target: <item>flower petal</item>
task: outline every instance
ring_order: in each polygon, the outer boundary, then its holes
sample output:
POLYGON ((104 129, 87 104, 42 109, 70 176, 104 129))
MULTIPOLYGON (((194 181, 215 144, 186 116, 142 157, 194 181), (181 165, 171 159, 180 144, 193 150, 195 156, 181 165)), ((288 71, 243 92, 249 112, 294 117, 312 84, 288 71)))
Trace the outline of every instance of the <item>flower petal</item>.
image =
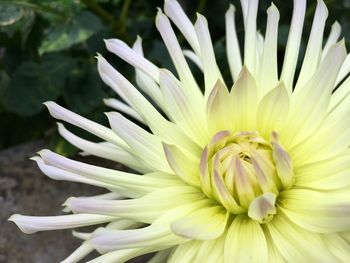
POLYGON ((301 88, 309 81, 319 65, 320 59, 321 61, 322 50, 323 36, 325 25, 326 20, 328 16, 328 11, 327 7, 322 0, 317 1, 317 5, 315 13, 312 27, 307 47, 302 66, 296 86, 295 91, 299 90, 301 88))
POLYGON ((287 43, 283 64, 281 75, 280 79, 283 80, 286 85, 288 93, 291 94, 293 89, 293 82, 298 58, 301 40, 302 34, 305 15, 306 5, 306 0, 294 0, 293 14, 289 33, 287 43))
POLYGON ((268 255, 267 245, 263 230, 258 222, 250 219, 244 215, 237 215, 233 221, 227 233, 225 242, 224 253, 225 263, 234 262, 242 262, 267 263, 268 255))
POLYGON ((214 52, 213 46, 208 27, 207 21, 205 17, 197 13, 197 20, 195 24, 195 31, 199 42, 201 59, 203 67, 204 78, 205 84, 205 96, 208 97, 210 93, 218 79, 224 82, 217 64, 214 52))
POLYGON ((230 6, 225 15, 226 38, 226 49, 227 57, 231 73, 231 75, 234 81, 236 81, 242 68, 242 60, 241 55, 240 48, 237 36, 235 22, 235 8, 231 3, 230 6))
POLYGON ((96 143, 86 140, 77 136, 66 129, 62 123, 58 123, 58 130, 61 136, 73 145, 84 151, 86 153, 93 154, 93 155, 107 159, 121 163, 137 171, 142 172, 146 172, 150 170, 140 163, 137 159, 128 152, 122 148, 112 144, 107 146, 106 144, 96 143))
POLYGON ((29 216, 14 214, 8 220, 13 222, 20 228, 23 233, 30 234, 35 233, 41 231, 64 229, 74 228, 86 226, 99 224, 111 221, 116 218, 114 216, 110 216, 94 214, 77 214, 54 216, 29 216))
POLYGON ((260 133, 263 137, 268 138, 273 130, 278 130, 282 127, 285 122, 289 112, 289 108, 290 100, 288 93, 285 86, 283 82, 280 82, 277 87, 274 88, 265 95, 260 102, 258 106, 257 113, 257 127, 260 133))
POLYGON ((220 206, 208 206, 199 209, 177 220, 171 224, 171 228, 173 232, 180 236, 187 238, 199 240, 208 240, 215 239, 222 235, 226 227, 227 221, 229 217, 229 213, 224 209, 220 206), (202 230, 205 229, 205 231, 202 230))
MULTIPOLYGON (((274 218, 270 223, 266 224, 266 228, 273 242, 273 244, 287 262, 308 262, 337 262, 337 260, 327 248, 320 235, 315 234, 298 227, 285 216, 282 211, 279 210, 274 218)), ((314 216, 313 220, 315 220, 314 216)))
POLYGON ((256 124, 257 93, 256 89, 256 85, 255 81, 253 77, 246 67, 244 66, 240 74, 239 78, 232 88, 230 96, 231 96, 233 108, 232 119, 234 127, 234 130, 241 131, 251 130, 255 130, 256 124))
POLYGON ((267 11, 268 16, 266 29, 265 40, 262 58, 260 69, 260 74, 258 82, 259 86, 258 92, 261 99, 265 94, 276 86, 278 82, 277 48, 278 28, 278 24, 280 16, 278 10, 273 2, 267 11))
POLYGON ((283 191, 280 195, 281 200, 285 200, 280 206, 282 210, 293 222, 309 231, 320 233, 330 233, 344 231, 350 228, 350 207, 349 196, 350 192, 347 190, 330 191, 324 192, 306 189, 290 189, 287 191, 283 191))

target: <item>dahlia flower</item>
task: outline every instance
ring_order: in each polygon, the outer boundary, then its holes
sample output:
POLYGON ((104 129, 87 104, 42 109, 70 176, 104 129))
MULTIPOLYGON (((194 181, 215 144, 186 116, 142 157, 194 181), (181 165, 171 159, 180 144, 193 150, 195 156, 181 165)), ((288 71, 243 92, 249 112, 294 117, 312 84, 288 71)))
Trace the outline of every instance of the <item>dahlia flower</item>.
POLYGON ((244 48, 240 48, 235 27, 235 8, 231 5, 225 15, 227 56, 234 86, 228 87, 220 72, 214 53, 206 18, 199 14, 193 26, 176 0, 165 0, 164 12, 159 9, 156 19, 156 25, 177 71, 176 75, 155 65, 144 57, 140 37, 132 47, 117 39, 106 40, 107 49, 135 67, 138 90, 100 55, 97 56, 99 75, 123 100, 109 99, 104 102, 116 110, 106 113, 111 129, 86 119, 52 102, 45 103, 53 117, 79 127, 101 138, 102 142, 96 143, 79 137, 67 130, 62 124, 57 124, 60 134, 83 152, 118 162, 130 167, 134 172, 124 172, 91 165, 69 159, 44 149, 34 159, 43 173, 56 180, 65 180, 89 184, 107 189, 109 193, 90 197, 71 197, 64 203, 66 215, 43 217, 14 215, 10 218, 24 233, 100 225, 94 232, 72 232, 75 237, 82 239, 82 245, 62 262, 77 262, 95 249, 102 254, 90 262, 123 262, 143 254, 155 252, 150 262, 350 262, 350 110, 350 79, 346 77, 350 70, 350 60, 343 40, 337 42, 341 31, 339 24, 335 23, 324 46, 322 44, 327 12, 324 2, 319 0, 300 73, 295 75, 307 0, 294 0, 294 9, 281 72, 278 74, 277 44, 279 13, 273 3, 268 10, 266 33, 264 37, 257 30, 256 20, 259 0, 241 0, 245 31, 244 48), (204 73, 204 94, 192 74, 186 58, 195 63, 204 73), (171 22, 177 27, 193 50, 182 50, 173 31, 171 22))

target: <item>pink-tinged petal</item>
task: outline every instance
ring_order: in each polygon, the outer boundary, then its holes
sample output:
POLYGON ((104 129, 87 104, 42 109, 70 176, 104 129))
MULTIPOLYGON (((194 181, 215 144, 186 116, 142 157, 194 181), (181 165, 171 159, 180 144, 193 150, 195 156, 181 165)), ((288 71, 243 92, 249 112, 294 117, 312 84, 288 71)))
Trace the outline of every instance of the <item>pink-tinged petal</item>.
POLYGON ((227 221, 229 217, 229 213, 221 206, 207 206, 199 209, 177 220, 171 224, 171 228, 173 232, 180 236, 187 238, 199 240, 208 240, 217 238, 222 235, 226 227, 227 221))
POLYGON ((11 216, 8 220, 13 222, 20 228, 23 233, 30 234, 35 233, 41 231, 55 230, 62 229, 67 229, 80 227, 99 224, 111 221, 116 218, 114 216, 110 216, 94 214, 74 214, 70 215, 50 216, 28 216, 16 214, 11 216))
POLYGON ((192 159, 175 146, 173 145, 168 145, 163 143, 163 149, 168 163, 171 168, 176 175, 184 181, 189 184, 196 187, 200 187, 199 172, 198 166, 199 164, 199 160, 192 159))

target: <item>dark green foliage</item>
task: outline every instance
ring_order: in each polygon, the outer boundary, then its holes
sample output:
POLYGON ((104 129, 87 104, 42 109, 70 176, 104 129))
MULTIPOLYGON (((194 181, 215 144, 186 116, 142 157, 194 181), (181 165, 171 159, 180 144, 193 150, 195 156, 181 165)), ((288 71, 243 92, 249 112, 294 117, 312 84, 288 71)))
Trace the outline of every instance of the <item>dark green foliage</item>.
MULTIPOLYGON (((157 8, 163 5, 163 0, 82 0, 78 1, 60 0, 0 0, 0 149, 16 144, 45 136, 50 139, 54 148, 63 154, 71 154, 77 151, 57 136, 54 121, 48 115, 42 103, 48 100, 54 100, 76 112, 105 124, 106 122, 103 112, 109 110, 103 106, 102 98, 117 96, 100 81, 96 68, 95 56, 98 51, 113 64, 130 80, 134 83, 134 71, 130 66, 106 51, 103 41, 104 38, 119 38, 131 45, 138 35, 142 36, 146 56, 159 66, 174 69, 168 53, 157 32, 154 23, 157 8)), ((236 6, 237 32, 243 45, 243 22, 238 0, 207 1, 203 0, 190 1, 182 0, 181 3, 193 22, 196 18, 196 11, 205 15, 208 19, 215 50, 224 77, 231 83, 225 52, 225 37, 224 14, 231 2, 236 6)), ((326 31, 328 33, 332 23, 337 19, 342 25, 345 38, 350 39, 350 5, 348 0, 325 0, 330 10, 330 14, 326 31)), ((279 36, 279 58, 282 62, 292 11, 292 1, 276 0, 275 4, 279 9, 281 14, 279 36)), ((304 51, 309 33, 317 0, 309 0, 302 49, 304 51)), ((270 4, 271 0, 260 0, 258 26, 264 34, 266 22, 266 10, 270 4)), ((199 83, 203 81, 198 69, 190 62, 199 83)), ((189 47, 180 34, 178 39, 184 47, 189 47)))

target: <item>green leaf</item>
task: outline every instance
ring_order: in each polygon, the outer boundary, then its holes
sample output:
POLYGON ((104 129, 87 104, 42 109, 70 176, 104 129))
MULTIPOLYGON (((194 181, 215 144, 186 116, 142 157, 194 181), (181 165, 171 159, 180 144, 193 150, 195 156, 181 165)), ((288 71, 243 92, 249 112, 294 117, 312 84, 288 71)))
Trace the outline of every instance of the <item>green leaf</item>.
POLYGON ((39 53, 42 54, 50 52, 63 50, 68 48, 75 44, 83 42, 89 38, 94 34, 100 31, 103 27, 103 26, 99 18, 90 12, 85 11, 76 17, 70 20, 66 23, 61 25, 55 25, 48 29, 46 36, 39 49, 39 53))
POLYGON ((70 59, 58 54, 45 57, 43 62, 39 64, 31 61, 22 63, 18 69, 14 73, 5 94, 3 103, 7 110, 18 114, 22 116, 31 116, 39 112, 43 109, 42 103, 48 100, 55 100, 61 93, 62 88, 65 83, 67 73, 74 65, 71 59, 70 59))

